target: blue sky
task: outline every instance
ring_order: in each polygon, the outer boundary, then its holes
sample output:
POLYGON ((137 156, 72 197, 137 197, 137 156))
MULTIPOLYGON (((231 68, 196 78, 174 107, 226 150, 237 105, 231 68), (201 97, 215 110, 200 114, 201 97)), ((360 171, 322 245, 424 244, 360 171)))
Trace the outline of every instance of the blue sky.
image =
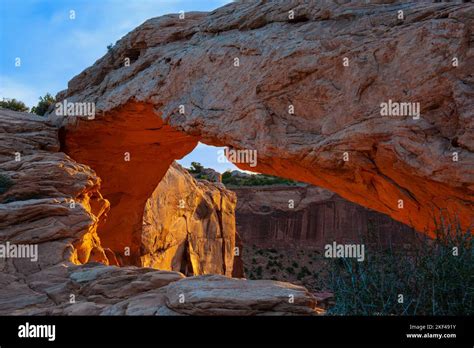
MULTIPOLYGON (((116 41, 149 18, 182 11, 210 11, 231 1, 229 0, 64 0, 0 0, 1 19, 0 24, 0 98, 17 98, 30 107, 36 105, 39 97, 49 92, 54 95, 67 87, 67 82, 106 53, 107 45, 116 41), (21 59, 21 66, 15 67, 16 57, 21 59), (70 18, 70 10, 75 11, 75 19, 70 18)), ((197 161, 222 172, 229 168, 234 169, 234 165, 217 163, 217 149, 200 144, 189 156, 181 161, 185 167, 193 161, 197 161)))

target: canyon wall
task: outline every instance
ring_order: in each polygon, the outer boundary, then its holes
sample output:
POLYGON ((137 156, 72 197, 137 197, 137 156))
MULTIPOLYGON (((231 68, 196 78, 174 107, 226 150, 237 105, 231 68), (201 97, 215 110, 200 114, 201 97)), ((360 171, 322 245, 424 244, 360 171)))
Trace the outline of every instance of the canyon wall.
POLYGON ((402 246, 413 241, 416 233, 414 229, 395 221, 387 216, 354 204, 327 190, 312 186, 288 186, 284 187, 249 187, 231 188, 237 195, 237 202, 236 215, 237 229, 243 241, 244 246, 255 246, 261 248, 278 248, 283 250, 320 249, 334 241, 338 243, 360 243, 366 241, 370 237, 372 242, 377 241, 383 246, 396 245, 402 246))
POLYGON ((257 167, 238 162, 239 167, 309 183, 328 189, 346 199, 387 215, 431 235, 441 214, 456 216, 464 228, 472 226, 474 219, 474 81, 472 77, 474 62, 473 36, 474 6, 468 3, 411 2, 405 3, 326 2, 290 1, 234 2, 209 13, 186 13, 183 20, 176 14, 150 19, 122 38, 100 59, 69 82, 68 89, 56 95, 59 101, 95 103, 97 113, 95 118, 49 114, 50 119, 61 128, 62 149, 76 160, 92 167, 103 180, 102 193, 111 203, 110 216, 98 232, 105 245, 121 256, 126 245, 132 248, 132 254, 120 260, 125 264, 138 264, 140 260, 139 240, 145 203, 173 161, 189 153, 199 141, 208 144, 258 152, 257 167), (390 101, 418 105, 421 115, 382 116, 381 105, 390 101), (126 153, 130 154, 129 162, 123 159, 126 153))
POLYGON ((232 276, 233 271, 235 240, 235 213, 236 197, 234 193, 226 189, 222 184, 196 180, 184 169, 178 163, 173 163, 151 196, 146 202, 143 223, 143 230, 141 238, 141 262, 142 266, 166 270, 172 270, 179 271, 186 275, 219 274, 232 276))

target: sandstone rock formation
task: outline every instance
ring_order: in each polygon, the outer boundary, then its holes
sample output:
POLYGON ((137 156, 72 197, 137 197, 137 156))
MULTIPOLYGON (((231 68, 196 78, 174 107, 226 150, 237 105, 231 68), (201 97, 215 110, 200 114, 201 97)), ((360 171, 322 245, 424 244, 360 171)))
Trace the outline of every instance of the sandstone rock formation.
POLYGON ((49 116, 60 126, 64 151, 80 162, 89 165, 104 179, 102 193, 112 203, 109 218, 101 230, 104 241, 118 254, 127 246, 133 247, 128 263, 136 265, 140 256, 138 244, 144 204, 172 162, 190 152, 198 140, 206 144, 258 151, 258 164, 254 169, 243 163, 238 164, 241 168, 298 180, 326 188, 349 200, 388 215, 421 231, 433 231, 433 218, 440 214, 457 215, 465 228, 473 224, 474 178, 473 106, 474 82, 472 76, 474 61, 472 34, 474 11, 472 4, 415 2, 409 3, 378 2, 374 4, 333 1, 316 2, 284 1, 235 2, 209 13, 187 13, 184 19, 171 15, 150 19, 117 42, 110 52, 70 81, 67 89, 56 96, 61 101, 95 103, 98 113, 93 121, 78 117, 49 116), (381 104, 389 102, 420 103, 421 117, 381 116, 381 104), (124 161, 125 152, 131 155, 130 162, 124 161))
MULTIPOLYGON (((108 179, 102 181, 101 191, 105 198, 110 202, 111 208, 105 221, 100 230, 100 237, 104 245, 108 246, 117 256, 122 264, 139 265, 143 213, 146 201, 153 192, 173 161, 184 151, 191 151, 196 144, 194 138, 177 131, 166 125, 146 107, 137 103, 127 112, 120 112, 114 116, 110 114, 115 121, 106 125, 98 122, 86 122, 81 129, 81 133, 71 133, 67 130, 61 130, 59 135, 63 142, 62 150, 69 154, 80 163, 86 164, 93 168, 99 177, 108 179), (124 122, 129 124, 125 127, 124 122)), ((71 121, 78 120, 72 117, 71 121)))
POLYGON ((109 208, 109 204, 98 191, 101 180, 88 166, 77 163, 65 154, 59 151, 59 143, 57 135, 57 129, 45 123, 43 118, 24 113, 20 113, 2 109, 0 113, 0 175, 3 179, 4 190, 0 190, 0 243, 8 242, 17 244, 34 243, 38 245, 39 262, 32 266, 30 262, 0 259, 0 269, 4 271, 10 269, 23 271, 28 273, 49 267, 65 260, 78 264, 94 261, 106 263, 113 262, 113 256, 110 261, 107 256, 107 251, 102 248, 96 231, 100 221, 109 208))
POLYGON ((85 265, 68 267, 60 265, 38 272, 22 280, 10 275, 0 274, 0 315, 247 315, 312 315, 323 314, 324 310, 316 306, 317 299, 304 288, 286 283, 273 281, 254 281, 228 278, 223 276, 206 276, 185 278, 180 272, 159 271, 149 268, 107 266, 95 263, 85 265), (288 301, 291 295, 292 301, 288 301))
POLYGON ((263 280, 250 281, 241 279, 231 279, 221 276, 204 276, 187 278, 169 285, 166 290, 167 300, 167 306, 171 309, 185 314, 198 315, 275 315, 298 314, 310 315, 315 313, 316 298, 303 287, 275 281, 263 280), (184 301, 180 301, 180 294, 184 297, 184 301))
MULTIPOLYGON (((105 220, 109 204, 99 192, 101 181, 90 167, 77 163, 59 150, 58 131, 42 118, 28 114, 0 109, 0 246, 3 252, 6 245, 38 247, 37 259, 0 255, 0 315, 194 315, 238 314, 245 315, 284 314, 321 314, 325 311, 317 306, 317 299, 303 288, 280 282, 257 282, 249 280, 235 280, 223 276, 215 277, 184 277, 183 273, 136 266, 122 267, 107 265, 117 263, 114 253, 103 246, 96 228, 105 220), (287 294, 294 295, 295 303, 288 303, 287 294), (183 292, 188 300, 181 303, 179 297, 183 292), (215 288, 223 289, 218 297, 215 288), (211 301, 214 297, 226 302, 211 301)), ((221 194, 220 207, 235 204, 235 196, 211 183, 195 183, 196 187, 201 189, 201 201, 216 203, 221 194)), ((221 220, 225 224, 232 225, 223 212, 221 220)), ((206 260, 199 260, 207 268, 206 260)))
POLYGON ((195 180, 190 174, 177 163, 173 163, 151 196, 146 203, 143 221, 143 231, 141 237, 141 264, 146 267, 179 271, 187 275, 218 274, 232 276, 235 242, 235 212, 236 198, 234 193, 228 190, 221 184, 195 180))
POLYGON ((392 244, 403 244, 412 242, 416 232, 411 228, 391 219, 385 215, 367 209, 347 201, 335 194, 324 189, 310 186, 263 187, 247 187, 231 188, 237 195, 236 221, 238 230, 244 245, 254 245, 260 248, 279 248, 283 250, 312 248, 321 250, 325 245, 334 242, 340 243, 358 243, 367 239, 369 230, 373 233, 376 240, 385 246, 392 244))
POLYGON ((194 177, 198 179, 203 179, 212 182, 222 182, 222 174, 217 171, 211 168, 203 168, 200 173, 193 174, 193 178, 194 177))

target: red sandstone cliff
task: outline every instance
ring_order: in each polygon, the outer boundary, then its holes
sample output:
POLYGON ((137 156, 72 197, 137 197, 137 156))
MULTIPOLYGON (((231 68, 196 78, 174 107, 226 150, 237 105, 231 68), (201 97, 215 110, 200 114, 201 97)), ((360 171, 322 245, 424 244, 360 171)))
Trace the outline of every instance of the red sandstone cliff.
POLYGON ((325 245, 333 242, 342 243, 360 243, 367 235, 369 228, 383 245, 410 243, 416 232, 411 228, 396 221, 385 215, 370 210, 345 200, 337 195, 326 190, 312 186, 292 187, 249 187, 231 188, 237 195, 237 202, 236 215, 237 229, 245 245, 254 245, 261 248, 280 248, 284 250, 298 250, 308 248, 322 249, 325 245))

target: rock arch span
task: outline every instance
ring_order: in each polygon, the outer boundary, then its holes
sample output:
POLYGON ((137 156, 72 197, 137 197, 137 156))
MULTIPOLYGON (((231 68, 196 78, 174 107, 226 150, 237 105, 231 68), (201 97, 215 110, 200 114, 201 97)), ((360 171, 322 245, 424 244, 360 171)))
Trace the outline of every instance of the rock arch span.
MULTIPOLYGON (((288 0, 287 2, 233 3, 209 13, 188 13, 184 21, 173 15, 150 19, 123 38, 103 57, 69 82, 68 88, 56 97, 73 102, 94 102, 98 113, 94 120, 49 115, 62 128, 63 150, 78 161, 90 165, 103 180, 102 193, 111 203, 110 215, 99 229, 104 244, 121 253, 123 246, 133 245, 140 226, 144 203, 172 162, 190 152, 199 141, 212 145, 258 150, 258 164, 255 170, 303 181, 324 187, 349 200, 386 214, 421 231, 433 232, 433 220, 441 210, 450 215, 457 215, 464 228, 473 225, 474 181, 474 81, 472 75, 474 56, 472 36, 474 8, 471 4, 427 3, 374 5, 327 2, 317 5, 288 0), (389 101, 420 103, 421 118, 380 116, 380 104, 389 101), (294 10, 299 20, 287 20, 288 10, 294 10), (403 7, 406 19, 401 22, 395 14, 403 7), (130 152, 131 161, 124 161, 124 152, 130 152), (454 68, 451 57, 456 57, 460 63, 454 68), (454 151, 460 160, 451 160, 454 151), (349 67, 341 64, 348 57, 349 67), (343 154, 348 153, 349 161, 344 161, 343 154), (130 67, 123 63, 131 57, 130 67), (287 112, 291 104, 295 113, 287 112)), ((137 252, 133 250, 129 262, 133 264, 137 252)))

